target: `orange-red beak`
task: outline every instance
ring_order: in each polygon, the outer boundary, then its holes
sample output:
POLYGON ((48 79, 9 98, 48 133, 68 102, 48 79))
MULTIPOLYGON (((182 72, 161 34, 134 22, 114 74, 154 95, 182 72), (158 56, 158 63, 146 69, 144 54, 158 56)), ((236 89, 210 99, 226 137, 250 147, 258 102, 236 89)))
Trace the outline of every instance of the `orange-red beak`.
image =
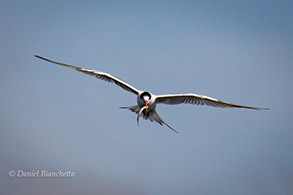
POLYGON ((148 112, 148 101, 146 99, 145 104, 146 108, 146 112, 148 112))

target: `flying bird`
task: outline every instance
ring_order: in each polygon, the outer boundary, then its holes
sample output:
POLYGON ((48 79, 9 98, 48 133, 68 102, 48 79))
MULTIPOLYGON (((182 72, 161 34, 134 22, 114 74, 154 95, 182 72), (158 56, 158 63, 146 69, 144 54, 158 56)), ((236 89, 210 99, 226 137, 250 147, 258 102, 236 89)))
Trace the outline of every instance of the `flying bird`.
POLYGON ((149 92, 136 89, 136 88, 124 81, 107 73, 95 70, 74 66, 58 62, 36 55, 34 56, 45 61, 66 67, 74 69, 81 72, 95 77, 102 80, 112 83, 114 83, 125 90, 134 94, 137 96, 137 104, 133 106, 125 107, 119 107, 122 109, 127 109, 137 114, 137 123, 139 126, 139 117, 143 117, 146 121, 148 118, 151 122, 155 121, 161 125, 165 125, 176 133, 179 133, 175 129, 170 126, 160 117, 156 111, 156 104, 167 104, 172 105, 185 103, 186 104, 206 105, 210 106, 219 107, 226 108, 224 107, 235 108, 243 108, 257 110, 267 110, 270 108, 263 108, 246 106, 234 104, 217 99, 203 95, 193 94, 194 93, 176 94, 156 95, 149 92))

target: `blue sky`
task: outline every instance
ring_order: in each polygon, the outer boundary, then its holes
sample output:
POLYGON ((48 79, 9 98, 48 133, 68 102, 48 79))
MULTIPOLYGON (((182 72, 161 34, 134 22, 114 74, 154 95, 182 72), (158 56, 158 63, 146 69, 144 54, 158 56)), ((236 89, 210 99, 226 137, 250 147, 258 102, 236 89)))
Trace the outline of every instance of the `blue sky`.
POLYGON ((1 96, 0 127, 1 191, 6 194, 130 194, 293 194, 293 156, 291 150, 293 146, 292 101, 293 46, 292 1, 286 1, 98 1, 32 1, 4 1, 0 7, 1 35, 1 62, 0 82, 1 96), (35 58, 35 54, 66 63, 107 72, 120 78, 142 90, 148 90, 154 94, 177 93, 194 93, 206 95, 234 103, 251 106, 270 107, 270 111, 256 111, 240 109, 224 109, 205 106, 179 105, 175 106, 159 105, 157 111, 163 119, 181 133, 176 135, 166 127, 143 120, 138 128, 134 113, 117 108, 136 104, 136 97, 115 86, 75 71, 53 65, 35 58), (8 176, 8 170, 48 170, 52 171, 67 170, 76 172, 74 178, 12 178, 8 176))

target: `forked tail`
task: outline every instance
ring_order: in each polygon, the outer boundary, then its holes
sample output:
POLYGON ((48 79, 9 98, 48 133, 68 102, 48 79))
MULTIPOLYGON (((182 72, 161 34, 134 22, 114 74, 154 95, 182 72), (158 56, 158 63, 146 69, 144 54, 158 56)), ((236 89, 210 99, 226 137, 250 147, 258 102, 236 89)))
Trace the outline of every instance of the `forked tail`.
MULTIPOLYGON (((149 116, 143 118, 148 119, 152 122, 155 121, 161 125, 165 125, 169 128, 176 133, 180 133, 179 132, 175 130, 175 129, 170 126, 163 120, 161 118, 155 110, 154 110, 149 113, 149 116)), ((131 111, 136 113, 137 115, 137 123, 139 127, 139 118, 143 112, 146 108, 145 106, 141 108, 140 109, 138 105, 133 105, 135 106, 124 107, 120 107, 120 109, 127 109, 131 111)))
POLYGON ((178 134, 179 132, 175 130, 175 129, 170 126, 163 120, 161 118, 155 110, 153 112, 152 110, 151 117, 149 118, 151 121, 155 121, 157 122, 161 125, 165 124, 163 125, 165 125, 173 131, 178 134))

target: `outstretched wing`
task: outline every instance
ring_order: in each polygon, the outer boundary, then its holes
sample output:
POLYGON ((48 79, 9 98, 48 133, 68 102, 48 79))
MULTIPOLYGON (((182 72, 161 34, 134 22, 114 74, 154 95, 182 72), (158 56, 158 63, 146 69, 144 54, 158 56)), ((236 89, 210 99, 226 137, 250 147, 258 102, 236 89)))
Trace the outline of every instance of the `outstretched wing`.
POLYGON ((46 61, 59 65, 74 69, 76 70, 92 76, 94 76, 99 79, 109 82, 114 83, 127 91, 128 91, 134 94, 138 95, 140 91, 134 87, 124 81, 121 80, 111 75, 110 74, 95 70, 88 69, 65 64, 47 59, 43 57, 36 55, 34 56, 36 57, 46 61))
POLYGON ((270 108, 263 108, 246 106, 234 104, 220 100, 206 96, 202 95, 192 94, 168 94, 166 95, 161 95, 157 96, 155 102, 159 104, 159 103, 170 104, 179 104, 183 103, 190 104, 205 105, 217 107, 228 107, 233 108, 231 107, 240 108, 244 108, 258 110, 267 110, 270 108))

